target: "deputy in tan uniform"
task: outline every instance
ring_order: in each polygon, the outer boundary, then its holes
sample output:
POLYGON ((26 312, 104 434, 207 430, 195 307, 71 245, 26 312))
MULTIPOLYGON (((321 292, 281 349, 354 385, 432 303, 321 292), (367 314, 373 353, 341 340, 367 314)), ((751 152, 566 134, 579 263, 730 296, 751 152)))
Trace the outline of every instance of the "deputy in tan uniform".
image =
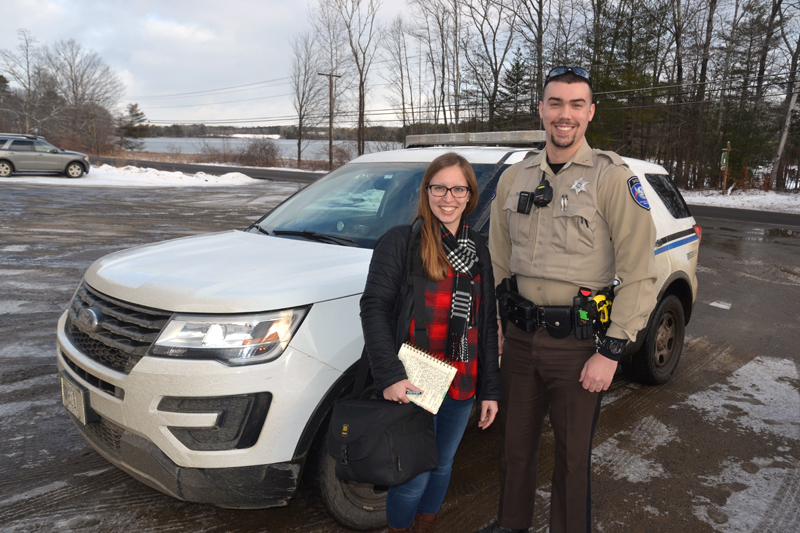
POLYGON ((590 458, 592 437, 598 420, 602 395, 611 383, 625 346, 644 327, 655 304, 656 269, 654 259, 655 227, 639 180, 616 153, 590 149, 583 135, 593 117, 591 76, 581 68, 557 67, 548 74, 539 108, 546 132, 546 150, 510 167, 500 178, 492 206, 489 243, 496 281, 516 276, 519 294, 543 308, 571 306, 581 287, 596 291, 613 285, 615 274, 621 282, 615 289, 610 328, 600 344, 593 339, 578 340, 574 334, 556 339, 542 326, 529 333, 509 322, 500 340, 503 399, 499 407, 503 430, 501 453, 501 495, 498 520, 478 533, 503 533, 527 531, 533 519, 540 439, 547 414, 555 434, 555 462, 552 482, 550 532, 591 532, 590 458), (552 186, 552 199, 544 206, 527 205, 528 196, 552 186))

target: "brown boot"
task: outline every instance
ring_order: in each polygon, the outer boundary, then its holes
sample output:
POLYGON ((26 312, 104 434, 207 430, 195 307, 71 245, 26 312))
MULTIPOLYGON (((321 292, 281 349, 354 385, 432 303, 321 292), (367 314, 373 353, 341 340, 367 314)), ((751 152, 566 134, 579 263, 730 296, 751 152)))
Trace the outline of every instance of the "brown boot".
POLYGON ((416 514, 412 529, 412 533, 434 533, 435 524, 438 514, 428 513, 424 513, 422 514, 416 514))
POLYGON ((413 523, 412 525, 405 528, 399 529, 394 528, 390 525, 388 525, 388 533, 412 533, 414 525, 413 523))

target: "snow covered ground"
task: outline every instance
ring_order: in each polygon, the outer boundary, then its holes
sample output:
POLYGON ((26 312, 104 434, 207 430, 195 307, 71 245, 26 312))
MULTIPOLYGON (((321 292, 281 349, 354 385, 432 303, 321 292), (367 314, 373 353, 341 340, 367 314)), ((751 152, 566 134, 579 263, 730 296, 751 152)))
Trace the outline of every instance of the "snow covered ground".
MULTIPOLYGON (((253 179, 241 173, 230 173, 219 176, 202 173, 190 174, 141 168, 129 166, 118 168, 107 165, 91 168, 91 173, 79 179, 71 179, 61 176, 41 176, 27 175, 0 179, 0 183, 31 183, 62 186, 91 187, 176 187, 184 186, 203 187, 234 186, 260 183, 264 184, 263 180, 253 179)), ((781 193, 752 190, 750 191, 734 191, 729 195, 724 195, 719 191, 681 191, 688 205, 703 205, 765 211, 800 213, 800 193, 781 193)), ((290 190, 297 190, 295 184, 290 190)))
POLYGON ((800 193, 781 193, 770 191, 751 190, 747 191, 734 191, 729 195, 723 195, 721 191, 680 191, 688 205, 702 205, 762 211, 767 211, 791 213, 800 213, 800 193))

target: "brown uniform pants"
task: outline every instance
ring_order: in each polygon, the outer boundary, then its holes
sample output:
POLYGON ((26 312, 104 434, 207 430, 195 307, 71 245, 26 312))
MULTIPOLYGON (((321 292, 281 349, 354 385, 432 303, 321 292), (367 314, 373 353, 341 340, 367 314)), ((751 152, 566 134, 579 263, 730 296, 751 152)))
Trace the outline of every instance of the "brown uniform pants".
POLYGON ((596 352, 593 340, 578 341, 573 335, 563 339, 554 339, 542 327, 533 333, 527 333, 508 323, 501 365, 503 393, 500 410, 503 432, 500 475, 501 490, 498 522, 502 527, 519 529, 531 527, 533 519, 540 441, 545 418, 548 412, 555 436, 555 462, 552 482, 550 528, 551 533, 591 531, 591 497, 590 488, 591 442, 599 415, 602 393, 588 393, 578 381, 585 362, 596 352))

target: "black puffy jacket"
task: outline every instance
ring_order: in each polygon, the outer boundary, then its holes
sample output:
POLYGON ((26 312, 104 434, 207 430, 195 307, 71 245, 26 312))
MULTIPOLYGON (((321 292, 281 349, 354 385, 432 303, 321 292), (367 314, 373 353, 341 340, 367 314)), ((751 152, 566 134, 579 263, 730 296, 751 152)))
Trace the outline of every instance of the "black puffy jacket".
MULTIPOLYGON (((401 345, 411 337, 409 333, 413 312, 413 281, 412 268, 414 255, 418 253, 420 238, 419 223, 394 227, 381 237, 376 244, 370 265, 365 290, 360 301, 362 328, 376 389, 380 391, 407 377, 404 368, 397 355, 401 345)), ((498 359, 496 305, 495 287, 487 239, 473 231, 472 236, 475 241, 481 269, 481 300, 477 315, 478 341, 478 377, 476 387, 477 400, 501 400, 501 386, 498 359)))

